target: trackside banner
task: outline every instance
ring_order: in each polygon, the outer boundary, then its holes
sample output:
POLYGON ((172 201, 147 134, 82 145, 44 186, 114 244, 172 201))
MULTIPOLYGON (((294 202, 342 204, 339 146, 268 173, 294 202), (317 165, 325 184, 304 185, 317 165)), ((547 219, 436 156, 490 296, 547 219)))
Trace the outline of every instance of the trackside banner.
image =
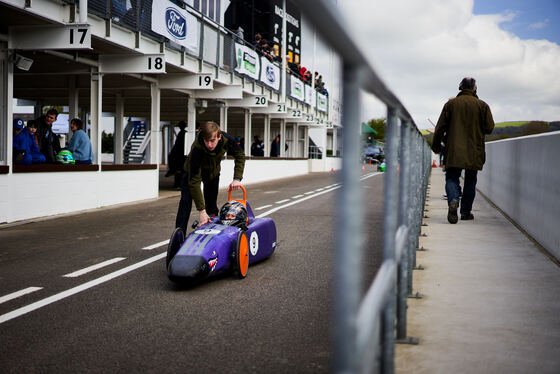
POLYGON ((265 56, 261 56, 261 75, 260 80, 267 85, 276 90, 280 90, 280 68, 275 65, 269 61, 265 56))
POLYGON ((237 65, 234 70, 241 74, 244 74, 256 80, 259 80, 259 74, 260 70, 259 57, 255 51, 241 44, 235 43, 235 49, 237 65))
POLYGON ((180 44, 188 49, 197 51, 199 46, 199 36, 197 18, 183 9, 166 0, 158 0, 152 2, 152 30, 176 43, 180 44))
POLYGON ((319 93, 317 93, 317 108, 318 110, 323 112, 327 112, 327 96, 319 93))
POLYGON ((314 103, 315 95, 314 97, 315 92, 312 87, 308 85, 304 85, 305 89, 305 103, 313 107, 315 106, 314 103))
POLYGON ((301 101, 304 101, 305 97, 304 88, 304 83, 296 77, 292 75, 290 76, 291 80, 291 83, 290 96, 301 101))

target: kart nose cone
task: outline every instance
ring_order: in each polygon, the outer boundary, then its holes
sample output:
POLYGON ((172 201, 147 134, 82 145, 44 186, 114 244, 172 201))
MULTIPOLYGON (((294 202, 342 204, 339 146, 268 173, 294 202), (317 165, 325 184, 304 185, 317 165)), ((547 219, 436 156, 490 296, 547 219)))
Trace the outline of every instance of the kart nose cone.
POLYGON ((192 282, 201 280, 207 277, 210 271, 210 268, 205 258, 201 256, 175 256, 171 261, 168 268, 168 276, 170 280, 178 282, 192 282))

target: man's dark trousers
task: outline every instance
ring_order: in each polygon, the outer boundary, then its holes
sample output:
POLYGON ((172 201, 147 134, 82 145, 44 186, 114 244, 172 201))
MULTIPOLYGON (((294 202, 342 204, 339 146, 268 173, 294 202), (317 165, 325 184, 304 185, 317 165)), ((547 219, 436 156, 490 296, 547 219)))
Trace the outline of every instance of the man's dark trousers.
MULTIPOLYGON (((181 196, 175 226, 182 228, 184 233, 186 233, 188 221, 192 207, 192 196, 189 187, 189 174, 185 172, 181 187, 181 196)), ((219 175, 212 180, 203 182, 203 192, 206 212, 210 217, 219 213, 217 205, 217 201, 219 182, 219 175)))
POLYGON ((446 168, 446 185, 445 185, 448 202, 455 201, 460 204, 460 214, 465 215, 471 213, 473 203, 476 194, 477 170, 471 170, 465 169, 464 188, 460 199, 460 176, 463 169, 459 168, 446 168))

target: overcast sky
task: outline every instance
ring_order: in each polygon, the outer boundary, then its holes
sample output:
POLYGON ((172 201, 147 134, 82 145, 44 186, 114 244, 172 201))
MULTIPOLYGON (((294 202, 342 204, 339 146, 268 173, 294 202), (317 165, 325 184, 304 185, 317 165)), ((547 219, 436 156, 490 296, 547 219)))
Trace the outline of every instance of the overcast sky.
MULTIPOLYGON (((356 35, 355 39, 370 59, 377 72, 410 112, 419 128, 432 128, 427 118, 436 123, 445 100, 458 93, 458 84, 463 77, 471 76, 477 79, 479 97, 490 105, 496 122, 522 120, 560 120, 560 7, 560 0, 365 0, 338 0, 338 6, 356 35)), ((363 120, 385 116, 386 111, 372 96, 364 97, 363 120)))

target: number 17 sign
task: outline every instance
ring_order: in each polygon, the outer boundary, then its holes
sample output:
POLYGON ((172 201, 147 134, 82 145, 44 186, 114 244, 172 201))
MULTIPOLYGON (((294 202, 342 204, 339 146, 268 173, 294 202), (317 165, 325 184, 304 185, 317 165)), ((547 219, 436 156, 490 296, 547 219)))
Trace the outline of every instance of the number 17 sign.
POLYGON ((9 31, 8 48, 12 49, 27 50, 33 50, 38 49, 42 50, 55 49, 91 49, 91 30, 89 25, 73 25, 61 26, 55 25, 33 26, 18 26, 10 27, 9 31))

